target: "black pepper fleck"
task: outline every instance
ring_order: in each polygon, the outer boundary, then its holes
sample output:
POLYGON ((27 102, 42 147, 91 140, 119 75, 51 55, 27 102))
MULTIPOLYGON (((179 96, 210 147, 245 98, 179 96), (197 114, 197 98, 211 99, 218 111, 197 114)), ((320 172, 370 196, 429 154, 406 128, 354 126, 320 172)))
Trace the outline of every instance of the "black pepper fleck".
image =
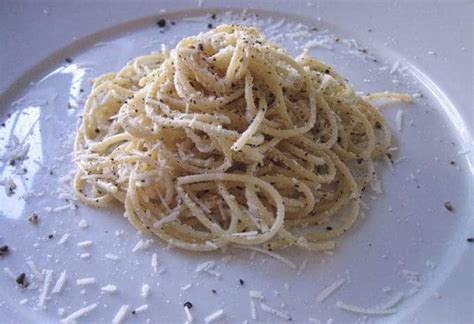
POLYGON ((158 27, 163 28, 166 26, 166 20, 164 19, 159 19, 157 22, 158 27))
POLYGON ((38 215, 37 213, 33 213, 29 216, 28 221, 33 224, 37 224, 38 222, 38 215))
POLYGON ((29 285, 28 284, 26 280, 26 275, 25 273, 21 273, 17 278, 16 281, 19 286, 23 288, 25 288, 29 285))
POLYGON ((474 237, 470 237, 469 239, 468 237, 466 241, 470 243, 474 243, 474 237))
POLYGON ((217 294, 217 291, 214 289, 212 289, 212 293, 217 294))
POLYGON ((50 239, 53 239, 54 235, 53 237, 53 234, 52 234, 48 235, 49 240, 50 239))
POLYGON ((184 307, 189 309, 193 307, 193 304, 191 302, 187 301, 188 302, 185 302, 183 306, 184 306, 184 307))
POLYGON ((244 284, 244 280, 240 279, 239 278, 239 282, 242 287, 244 284))
POLYGON ((136 311, 134 309, 131 313, 133 314, 131 315, 135 315, 136 313, 136 311))
POLYGON ((2 245, 4 246, 0 246, 0 256, 3 256, 8 254, 9 253, 9 249, 8 245, 2 245))
POLYGON ((210 29, 212 29, 213 28, 213 24, 210 23, 206 26, 210 29))
POLYGON ((211 15, 211 19, 216 19, 216 13, 214 13, 211 15))
POLYGON ((73 62, 72 58, 67 58, 64 60, 68 63, 72 63, 73 62))
POLYGON ((450 201, 446 201, 444 204, 444 206, 447 210, 451 212, 454 211, 454 207, 452 205, 450 201))

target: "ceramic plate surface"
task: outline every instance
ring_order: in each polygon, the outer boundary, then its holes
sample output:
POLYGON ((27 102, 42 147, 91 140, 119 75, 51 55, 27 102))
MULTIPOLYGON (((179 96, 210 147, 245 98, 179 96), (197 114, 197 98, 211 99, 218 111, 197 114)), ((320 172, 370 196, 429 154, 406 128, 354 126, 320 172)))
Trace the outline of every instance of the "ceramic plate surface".
POLYGON ((128 323, 184 323, 187 319, 183 304, 188 301, 194 305, 191 311, 195 322, 203 322, 206 316, 220 309, 225 313, 220 322, 285 322, 283 318, 262 309, 261 302, 287 315, 295 322, 407 322, 434 323, 451 321, 465 323, 473 321, 473 245, 466 240, 474 235, 472 213, 474 202, 473 130, 473 10, 470 2, 427 4, 423 1, 411 3, 331 2, 326 3, 263 1, 250 5, 242 1, 215 1, 59 2, 55 1, 27 2, 4 1, 0 9, 1 77, 0 84, 0 179, 4 182, 10 177, 18 187, 11 194, 0 187, 0 245, 9 245, 10 253, 0 259, 0 323, 55 322, 84 307, 97 304, 80 322, 110 322, 122 305, 129 305, 125 319, 128 323), (123 209, 95 210, 76 202, 70 194, 71 154, 77 120, 90 89, 89 80, 105 72, 120 70, 130 58, 160 49, 161 44, 173 48, 182 37, 198 33, 221 23, 255 24, 270 38, 296 55, 308 46, 312 55, 330 64, 362 94, 386 90, 412 94, 415 100, 410 104, 392 103, 381 108, 393 131, 394 165, 378 164, 384 194, 365 193, 364 200, 368 207, 353 229, 339 241, 334 254, 316 254, 291 248, 280 253, 296 265, 296 269, 263 255, 235 250, 226 253, 196 254, 170 249, 162 242, 137 233, 123 216, 123 209), (383 305, 402 295, 393 315, 366 316, 339 309, 335 304, 339 301, 367 308, 383 305), (342 286, 321 303, 316 300, 323 289, 343 278, 342 286), (8 155, 14 149, 27 151, 26 159, 14 165, 9 164, 8 155), (265 300, 255 299, 257 320, 252 319, 249 290, 261 291, 265 300), (196 273, 196 267, 206 261, 215 261, 214 273, 196 273), (24 272, 30 284, 25 290, 16 286, 15 277, 24 272), (56 294, 51 291, 63 272, 66 279, 62 292, 56 294), (38 225, 30 224, 27 219, 33 212, 39 215, 38 225), (90 285, 78 285, 76 279, 95 278, 90 285), (100 287, 116 285, 116 293, 104 292, 100 287), (144 283, 150 287, 149 297, 141 296, 144 283), (149 246, 132 252, 141 239, 149 246), (159 28, 155 22, 163 17, 167 27, 159 28), (157 267, 151 266, 154 253, 157 259, 157 267), (444 207, 447 201, 454 207, 451 211, 444 207), (92 241, 90 246, 80 246, 83 241, 92 241))

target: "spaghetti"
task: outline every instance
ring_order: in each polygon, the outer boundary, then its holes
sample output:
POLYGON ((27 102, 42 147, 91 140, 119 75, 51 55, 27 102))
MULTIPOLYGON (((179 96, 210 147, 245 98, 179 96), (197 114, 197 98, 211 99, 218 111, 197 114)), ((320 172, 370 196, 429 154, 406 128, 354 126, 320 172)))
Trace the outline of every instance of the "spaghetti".
POLYGON ((172 246, 195 251, 211 251, 231 245, 247 246, 262 245, 268 250, 296 246, 315 251, 332 249, 336 238, 351 228, 359 214, 360 190, 375 180, 373 160, 386 154, 391 140, 390 130, 380 113, 363 98, 357 95, 344 79, 329 66, 312 58, 305 52, 295 59, 278 46, 270 42, 254 28, 232 25, 221 25, 211 31, 181 40, 174 50, 158 52, 133 59, 119 73, 107 73, 96 79, 85 106, 75 145, 77 168, 74 184, 75 192, 82 202, 95 207, 104 207, 116 200, 124 205, 126 218, 138 229, 154 234, 172 246))

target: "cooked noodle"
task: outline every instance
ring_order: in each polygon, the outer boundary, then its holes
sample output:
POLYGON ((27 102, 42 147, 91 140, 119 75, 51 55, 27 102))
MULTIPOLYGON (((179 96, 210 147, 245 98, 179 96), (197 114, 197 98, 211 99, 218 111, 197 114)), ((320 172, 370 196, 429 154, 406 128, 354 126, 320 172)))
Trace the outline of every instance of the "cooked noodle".
POLYGON ((105 74, 95 80, 92 91, 86 103, 75 145, 76 158, 78 169, 74 183, 76 194, 82 202, 95 207, 106 207, 113 201, 120 201, 125 207, 125 215, 134 226, 143 231, 152 233, 173 246, 196 251, 211 251, 233 244, 245 246, 262 244, 266 249, 281 248, 294 245, 315 251, 334 248, 334 240, 353 225, 359 213, 360 190, 374 180, 373 160, 386 154, 391 140, 390 130, 380 113, 364 99, 356 94, 346 81, 329 66, 312 58, 305 52, 295 59, 278 46, 270 42, 253 27, 222 25, 208 32, 181 40, 174 50, 138 57, 127 64, 120 72, 105 74))

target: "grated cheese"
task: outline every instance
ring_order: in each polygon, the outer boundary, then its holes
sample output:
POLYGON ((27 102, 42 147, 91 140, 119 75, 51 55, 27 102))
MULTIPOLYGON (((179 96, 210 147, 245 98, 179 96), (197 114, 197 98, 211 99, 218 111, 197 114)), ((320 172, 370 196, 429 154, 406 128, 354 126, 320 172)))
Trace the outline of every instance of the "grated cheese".
POLYGON ((256 310, 256 305, 254 301, 255 300, 250 300, 250 306, 251 316, 253 320, 256 320, 257 319, 256 310))
POLYGON ((407 160, 408 159, 404 156, 403 156, 399 158, 393 162, 393 164, 397 164, 403 161, 407 160))
POLYGON ((71 205, 65 205, 57 207, 56 207, 52 209, 52 212, 58 212, 66 210, 71 208, 71 205))
POLYGON ((66 279, 66 270, 62 271, 53 288, 51 292, 54 294, 60 293, 62 290, 64 286, 66 279))
POLYGON ((145 305, 142 305, 134 309, 135 313, 138 313, 146 311, 148 308, 148 304, 143 304, 145 305))
POLYGON ((82 308, 76 311, 69 315, 60 322, 64 323, 75 323, 75 320, 86 315, 97 307, 97 303, 95 303, 88 306, 82 308))
POLYGON ((27 303, 29 301, 27 300, 29 299, 25 298, 19 301, 20 306, 21 305, 23 305, 27 303))
POLYGON ((180 288, 182 291, 185 291, 192 287, 192 283, 190 283, 180 288))
POLYGON ((195 270, 196 273, 199 273, 203 271, 206 271, 213 268, 215 265, 215 261, 211 261, 204 262, 198 265, 195 270))
POLYGON ((374 166, 373 163, 369 163, 368 167, 368 171, 373 174, 373 178, 371 182, 370 183, 371 188, 374 192, 378 194, 382 194, 383 192, 381 184, 378 179, 376 171, 374 166))
POLYGON ((152 255, 151 261, 151 265, 155 273, 159 272, 158 271, 158 266, 157 255, 158 254, 154 253, 152 255))
POLYGON ((358 306, 346 304, 343 302, 339 301, 336 303, 336 307, 337 307, 344 310, 356 313, 370 315, 389 315, 395 313, 395 310, 390 308, 386 308, 384 309, 379 307, 369 308, 363 308, 358 306))
POLYGON ((159 228, 163 225, 167 223, 175 221, 179 215, 179 213, 182 211, 179 209, 173 209, 170 214, 164 217, 153 223, 153 227, 155 228, 159 228))
POLYGON ((82 253, 81 255, 80 253, 80 258, 82 259, 86 259, 90 257, 92 255, 89 253, 82 253))
POLYGON ((216 277, 221 277, 222 274, 219 272, 211 269, 207 269, 206 271, 205 269, 205 272, 216 277))
POLYGON ((230 234, 233 236, 240 237, 252 237, 258 234, 258 232, 256 231, 250 231, 248 232, 244 232, 234 233, 230 234))
POLYGON ((249 296, 252 298, 254 298, 262 300, 264 299, 264 297, 261 291, 251 290, 249 292, 249 296))
POLYGON ((141 239, 135 246, 132 251, 134 253, 140 250, 144 250, 148 249, 150 245, 153 241, 154 240, 150 239, 145 241, 141 239))
POLYGON ((92 277, 87 277, 89 278, 84 278, 78 279, 76 280, 76 284, 79 286, 89 285, 91 284, 95 284, 97 282, 96 278, 92 277))
POLYGON ((266 304, 262 303, 261 302, 260 306, 262 310, 266 312, 274 315, 286 320, 291 321, 292 319, 290 315, 282 311, 277 310, 266 304))
POLYGON ((298 276, 301 275, 302 271, 306 268, 307 264, 307 259, 305 259, 301 264, 298 269, 297 274, 298 276))
POLYGON ((29 260, 28 259, 27 264, 31 270, 33 274, 39 281, 43 281, 43 276, 41 272, 38 269, 36 265, 33 260, 29 260))
POLYGON ((2 158, 3 161, 24 161, 26 158, 30 147, 30 143, 24 144, 23 142, 23 144, 18 142, 15 148, 10 149, 2 158))
POLYGON ((272 252, 268 251, 264 249, 252 246, 245 246, 233 245, 235 248, 242 249, 252 250, 253 251, 262 253, 267 255, 284 263, 293 269, 296 269, 296 265, 292 262, 285 258, 279 254, 272 252))
POLYGON ((211 241, 206 241, 205 244, 213 248, 217 249, 218 247, 216 244, 211 241))
POLYGON ((86 248, 91 246, 93 243, 93 242, 89 240, 90 241, 84 241, 77 243, 77 246, 82 248, 86 248))
POLYGON ((105 259, 106 258, 110 260, 116 261, 120 259, 120 257, 113 254, 108 253, 105 255, 105 259))
POLYGON ((326 299, 339 288, 345 283, 345 279, 344 278, 340 278, 342 279, 337 280, 323 290, 316 298, 318 302, 322 302, 326 299))
POLYGON ((189 307, 184 307, 184 310, 186 314, 187 320, 188 323, 192 323, 193 322, 193 318, 189 307))
POLYGON ((10 196, 14 194, 17 187, 16 183, 13 180, 10 176, 6 176, 3 180, 0 181, 0 185, 3 185, 5 190, 5 194, 8 196, 10 196))
POLYGON ((85 219, 81 219, 78 224, 79 227, 83 229, 87 228, 89 226, 87 221, 85 219))
POLYGON ((390 70, 389 73, 391 75, 395 73, 395 71, 396 73, 400 65, 400 63, 401 62, 397 61, 390 70))
POLYGON ((109 284, 105 286, 100 288, 100 290, 105 292, 113 294, 114 293, 117 291, 117 286, 110 284, 109 284))
POLYGON ((383 155, 383 159, 388 168, 392 171, 394 171, 394 168, 392 163, 390 159, 387 155, 383 155))
POLYGON ((224 311, 221 309, 220 309, 215 312, 205 317, 205 319, 204 319, 206 323, 210 323, 215 321, 223 317, 224 315, 224 311))
POLYGON ((46 274, 44 282, 43 281, 43 286, 41 290, 39 298, 38 305, 40 308, 45 309, 45 304, 49 288, 52 282, 52 277, 53 271, 51 270, 46 270, 45 272, 46 274))
POLYGON ((118 324, 122 323, 126 316, 128 311, 129 305, 122 305, 118 311, 117 312, 112 321, 113 324, 118 324))
POLYGON ((95 183, 104 190, 113 194, 116 193, 117 193, 118 189, 117 186, 114 185, 110 183, 100 180, 99 180, 95 183))
POLYGON ((10 104, 11 107, 20 105, 25 101, 25 97, 22 97, 14 101, 10 104))
POLYGON ((65 233, 58 242, 57 244, 59 245, 63 245, 68 240, 70 236, 68 233, 65 233))
POLYGON ((150 291, 150 286, 147 284, 143 284, 141 290, 141 296, 146 299, 147 298, 148 298, 150 291))
POLYGON ((398 131, 401 131, 402 130, 403 116, 403 112, 402 110, 398 110, 396 114, 396 122, 398 131))

